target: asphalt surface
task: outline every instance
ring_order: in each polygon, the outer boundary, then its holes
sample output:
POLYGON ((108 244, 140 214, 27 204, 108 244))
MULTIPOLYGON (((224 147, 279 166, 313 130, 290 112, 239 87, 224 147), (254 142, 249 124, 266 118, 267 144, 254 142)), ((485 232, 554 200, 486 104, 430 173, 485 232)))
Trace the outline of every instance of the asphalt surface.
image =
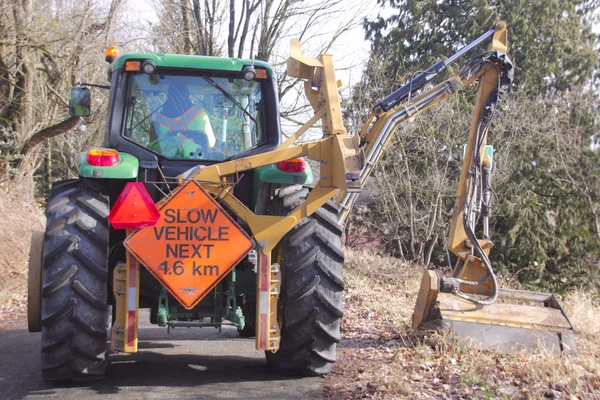
POLYGON ((40 333, 29 333, 25 323, 10 326, 0 331, 0 399, 73 399, 82 400, 99 398, 104 399, 254 399, 312 399, 321 397, 322 377, 300 378, 278 375, 269 370, 264 359, 264 353, 254 350, 254 339, 240 338, 235 327, 224 327, 221 334, 214 328, 175 328, 168 334, 166 328, 159 328, 149 324, 147 310, 141 310, 139 333, 139 351, 135 354, 110 354, 110 362, 103 380, 65 386, 45 383, 41 377, 40 333))

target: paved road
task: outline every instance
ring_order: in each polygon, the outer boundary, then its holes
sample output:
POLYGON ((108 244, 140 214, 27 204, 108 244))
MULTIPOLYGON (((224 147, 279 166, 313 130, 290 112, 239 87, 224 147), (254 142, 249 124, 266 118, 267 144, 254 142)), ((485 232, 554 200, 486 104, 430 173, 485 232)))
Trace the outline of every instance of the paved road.
MULTIPOLYGON (((111 399, 197 399, 201 398, 218 399, 224 398, 235 399, 257 398, 262 399, 309 399, 321 397, 322 378, 293 378, 275 375, 267 369, 263 353, 254 349, 254 340, 239 338, 236 329, 231 327, 224 328, 221 334, 215 328, 176 328, 168 335, 166 329, 142 323, 140 327, 139 353, 133 355, 115 354, 110 356, 111 361, 104 380, 68 386, 47 385, 41 378, 40 365, 40 334, 27 332, 26 324, 19 324, 0 330, 0 399, 70 399, 85 400, 94 398, 111 399)), ((147 314, 140 317, 142 321, 148 321, 147 314)))

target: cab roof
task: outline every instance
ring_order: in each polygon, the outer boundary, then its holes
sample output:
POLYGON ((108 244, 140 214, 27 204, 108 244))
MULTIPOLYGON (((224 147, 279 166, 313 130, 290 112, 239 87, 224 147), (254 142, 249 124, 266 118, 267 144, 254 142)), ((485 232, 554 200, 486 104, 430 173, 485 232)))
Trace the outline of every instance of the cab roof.
MULTIPOLYGON (((111 65, 112 71, 122 68, 126 60, 152 60, 158 68, 182 68, 204 70, 218 70, 234 72, 240 72, 244 66, 252 64, 252 60, 232 58, 205 56, 169 54, 151 53, 130 53, 119 56, 111 65)), ((261 67, 266 69, 270 77, 274 76, 272 67, 268 64, 262 61, 254 60, 254 67, 261 67)))

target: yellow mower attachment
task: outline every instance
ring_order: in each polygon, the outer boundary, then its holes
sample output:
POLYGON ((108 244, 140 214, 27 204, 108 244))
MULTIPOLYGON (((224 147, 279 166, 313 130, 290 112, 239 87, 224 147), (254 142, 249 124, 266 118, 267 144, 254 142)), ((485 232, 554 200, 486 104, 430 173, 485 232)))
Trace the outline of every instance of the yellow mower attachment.
POLYGON ((557 353, 576 354, 573 326, 553 294, 500 289, 488 256, 493 245, 489 228, 492 194, 491 178, 493 169, 493 148, 486 144, 488 130, 498 101, 512 83, 512 65, 505 55, 507 44, 506 24, 502 20, 495 25, 491 46, 482 58, 481 74, 479 78, 477 97, 460 177, 449 235, 449 249, 459 258, 451 277, 440 277, 433 271, 427 271, 423 277, 413 317, 413 328, 437 328, 454 334, 465 343, 477 348, 495 347, 504 352, 511 352, 523 349, 541 348, 557 353), (476 227, 482 227, 483 234, 478 237, 475 233, 476 227))
POLYGON ((434 329, 453 334, 463 343, 474 348, 486 348, 493 347, 504 353, 511 353, 525 349, 530 350, 547 351, 555 354, 576 355, 576 346, 574 338, 574 328, 554 294, 548 293, 503 289, 498 290, 497 301, 490 305, 479 305, 452 294, 440 292, 444 287, 443 279, 433 271, 427 271, 423 277, 413 316, 413 328, 434 329))

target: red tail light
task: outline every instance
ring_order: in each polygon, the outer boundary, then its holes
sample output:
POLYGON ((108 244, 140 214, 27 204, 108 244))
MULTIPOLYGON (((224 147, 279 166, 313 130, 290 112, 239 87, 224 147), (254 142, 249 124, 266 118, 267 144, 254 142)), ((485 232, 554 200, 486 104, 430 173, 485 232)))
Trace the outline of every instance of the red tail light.
POLYGON ((275 164, 278 169, 285 172, 302 172, 306 170, 306 163, 304 159, 300 158, 297 158, 279 162, 275 164))
POLYGON ((97 148, 93 148, 88 151, 86 159, 87 163, 94 166, 113 166, 119 164, 119 155, 118 151, 113 149, 97 148))
POLYGON ((155 226, 160 217, 160 213, 158 209, 144 186, 142 182, 128 182, 111 210, 108 219, 114 229, 134 229, 155 226))

